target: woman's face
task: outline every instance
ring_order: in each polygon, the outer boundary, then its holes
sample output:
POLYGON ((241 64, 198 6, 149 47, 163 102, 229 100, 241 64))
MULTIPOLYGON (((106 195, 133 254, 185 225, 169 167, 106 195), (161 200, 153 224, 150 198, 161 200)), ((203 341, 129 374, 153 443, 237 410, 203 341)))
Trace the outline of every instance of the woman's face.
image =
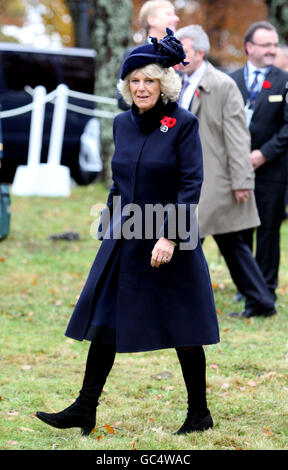
POLYGON ((147 77, 144 73, 140 71, 136 71, 129 81, 130 90, 132 95, 133 101, 138 108, 140 112, 144 112, 150 109, 155 105, 159 98, 161 93, 160 82, 158 79, 152 79, 147 77))

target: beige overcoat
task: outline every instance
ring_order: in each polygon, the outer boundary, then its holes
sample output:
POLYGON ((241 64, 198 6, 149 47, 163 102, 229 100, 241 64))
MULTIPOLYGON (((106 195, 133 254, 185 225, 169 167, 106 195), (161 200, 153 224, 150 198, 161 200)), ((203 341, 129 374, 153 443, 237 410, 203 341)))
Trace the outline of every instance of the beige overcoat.
POLYGON ((250 159, 250 135, 247 128, 242 96, 235 82, 226 74, 216 69, 208 62, 205 74, 201 80, 195 93, 190 109, 199 119, 199 131, 203 149, 204 169, 204 180, 201 192, 198 214, 201 238, 212 235, 232 232, 258 226, 260 222, 257 210, 253 190, 247 202, 243 203, 236 202, 234 191, 238 189, 254 189, 254 171, 250 159))

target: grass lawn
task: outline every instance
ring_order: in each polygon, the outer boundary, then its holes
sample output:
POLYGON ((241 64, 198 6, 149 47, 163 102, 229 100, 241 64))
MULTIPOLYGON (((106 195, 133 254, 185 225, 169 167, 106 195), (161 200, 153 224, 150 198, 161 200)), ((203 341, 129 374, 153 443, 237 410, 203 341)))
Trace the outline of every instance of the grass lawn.
POLYGON ((272 318, 232 319, 227 313, 240 307, 233 300, 235 290, 224 261, 220 258, 212 237, 206 240, 204 247, 211 274, 219 319, 221 343, 206 348, 207 368, 207 394, 209 406, 215 422, 214 428, 205 432, 181 436, 172 435, 183 422, 186 412, 186 393, 175 351, 171 350, 117 355, 115 364, 105 386, 97 414, 97 429, 88 437, 81 437, 79 429, 65 430, 54 429, 39 421, 33 414, 38 410, 59 411, 73 402, 81 386, 89 342, 74 341, 64 336, 65 329, 100 243, 91 237, 90 228, 95 218, 90 211, 95 204, 105 203, 107 192, 102 184, 93 184, 87 187, 74 187, 70 198, 12 197, 11 235, 0 244, 0 427, 0 449, 17 450, 238 450, 279 450, 288 448, 287 394, 288 390, 288 222, 282 224, 282 254, 278 300, 278 314, 272 318), (80 234, 80 241, 52 241, 48 236, 74 230, 80 234))

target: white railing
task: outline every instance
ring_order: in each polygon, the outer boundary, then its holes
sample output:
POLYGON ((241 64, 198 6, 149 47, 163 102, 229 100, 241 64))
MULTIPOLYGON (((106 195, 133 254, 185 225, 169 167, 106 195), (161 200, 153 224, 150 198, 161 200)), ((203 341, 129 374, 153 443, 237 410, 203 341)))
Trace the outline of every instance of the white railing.
POLYGON ((52 196, 70 196, 70 172, 69 168, 60 164, 62 151, 67 110, 87 115, 93 117, 97 117, 113 119, 118 112, 87 108, 69 103, 69 97, 88 101, 92 102, 117 106, 117 100, 111 98, 92 95, 71 90, 64 84, 60 84, 57 88, 48 94, 43 86, 38 86, 34 89, 27 87, 24 89, 31 95, 33 100, 30 104, 17 108, 0 112, 0 119, 6 119, 18 115, 31 112, 31 119, 27 165, 19 166, 17 168, 12 186, 12 193, 23 196, 31 195, 52 196), (43 131, 45 112, 45 107, 48 102, 52 102, 54 106, 48 152, 47 164, 40 164, 43 136, 43 131))

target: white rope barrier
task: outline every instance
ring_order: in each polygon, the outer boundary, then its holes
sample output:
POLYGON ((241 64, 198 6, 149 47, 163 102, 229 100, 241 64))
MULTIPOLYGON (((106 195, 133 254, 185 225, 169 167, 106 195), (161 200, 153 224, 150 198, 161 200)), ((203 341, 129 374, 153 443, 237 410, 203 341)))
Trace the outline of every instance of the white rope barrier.
POLYGON ((75 105, 68 103, 67 105, 67 109, 71 111, 76 112, 82 114, 89 115, 94 117, 109 118, 113 118, 115 117, 117 113, 95 109, 89 109, 81 107, 77 105, 75 105))
MULTIPOLYGON (((16 116, 17 115, 24 114, 31 111, 35 108, 35 104, 32 100, 32 102, 26 105, 22 106, 18 108, 14 108, 10 110, 1 111, 0 114, 0 119, 3 119, 16 116)), ((49 102, 54 100, 57 94, 57 90, 54 90, 41 99, 41 103, 45 104, 49 102)))
MULTIPOLYGON (((70 172, 69 168, 60 164, 63 144, 65 126, 67 110, 89 116, 112 119, 119 113, 111 111, 87 108, 75 104, 69 103, 69 97, 108 105, 117 106, 117 100, 112 98, 96 96, 71 90, 64 84, 59 84, 55 90, 46 95, 45 87, 39 86, 34 89, 28 86, 25 90, 33 99, 32 103, 16 108, 0 112, 0 119, 10 118, 14 116, 31 112, 31 118, 29 144, 27 165, 18 166, 16 172, 12 187, 12 192, 17 195, 24 196, 30 195, 51 196, 70 196, 70 172), (45 112, 45 105, 50 101, 54 106, 48 152, 47 164, 41 164, 41 153, 43 134, 43 127, 45 112)), ((99 166, 95 165, 95 172, 99 166)))
MULTIPOLYGON (((80 92, 73 91, 68 89, 67 93, 69 98, 71 97, 98 103, 107 104, 117 106, 117 100, 112 98, 106 97, 97 96, 80 92)), ((85 114, 91 116, 112 119, 116 116, 116 112, 85 108, 69 103, 67 105, 67 109, 77 113, 85 114)), ((33 101, 26 105, 16 108, 10 110, 0 111, 0 119, 12 117, 30 112, 33 110, 35 105, 33 101)), ((42 103, 45 104, 51 101, 54 105, 54 101, 57 95, 57 89, 48 94, 42 99, 42 103)), ((33 97, 35 92, 31 87, 27 86, 24 90, 28 93, 33 97)))
MULTIPOLYGON (((94 95, 81 92, 75 91, 68 89, 68 95, 71 97, 78 98, 84 100, 88 100, 105 104, 110 104, 116 106, 117 106, 117 100, 113 98, 94 95)), ((27 85, 24 88, 26 92, 33 96, 34 90, 33 88, 27 85)))
POLYGON ((68 94, 71 97, 97 102, 101 103, 114 105, 117 106, 117 100, 112 98, 93 95, 75 91, 69 89, 68 94))

